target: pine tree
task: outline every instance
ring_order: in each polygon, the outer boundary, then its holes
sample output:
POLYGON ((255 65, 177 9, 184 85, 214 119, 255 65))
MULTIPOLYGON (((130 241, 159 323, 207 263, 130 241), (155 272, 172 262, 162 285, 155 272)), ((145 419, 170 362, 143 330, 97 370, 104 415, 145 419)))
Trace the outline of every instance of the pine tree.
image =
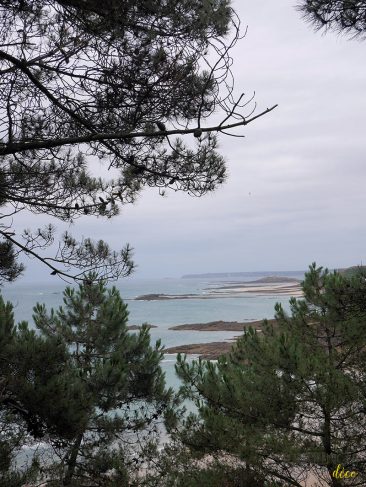
POLYGON ((18 251, 42 261, 53 274, 81 279, 93 269, 103 278, 116 278, 128 274, 132 268, 130 247, 115 253, 103 241, 93 242, 89 238, 79 241, 67 233, 60 237, 58 251, 51 257, 43 257, 41 250, 52 245, 57 231, 53 225, 26 231, 16 228, 17 215, 21 210, 46 215, 69 223, 84 215, 113 218, 122 206, 132 203, 144 187, 167 188, 199 196, 213 190, 225 180, 225 163, 217 148, 217 133, 227 134, 230 128, 246 125, 272 109, 253 115, 253 105, 241 95, 234 99, 230 68, 232 63, 230 52, 240 36, 240 22, 228 0, 168 0, 161 2, 146 0, 108 0, 104 1, 60 0, 1 0, 0 5, 0 70, 2 82, 0 92, 0 163, 0 207, 7 205, 0 214, 0 238, 18 251), (97 158, 114 172, 100 179, 97 158), (207 121, 214 112, 222 121, 212 126, 207 121))
POLYGON ((20 276, 24 269, 24 265, 17 263, 16 258, 14 247, 9 241, 4 241, 0 243, 0 285, 2 281, 6 281, 10 282, 15 280, 16 278, 20 276))
POLYGON ((284 481, 286 485, 301 486, 300 482, 312 471, 317 478, 332 487, 365 485, 366 421, 366 351, 366 281, 364 271, 350 279, 317 267, 313 264, 306 275, 303 285, 304 299, 290 300, 291 316, 287 315, 280 305, 276 306, 276 323, 270 326, 268 322, 262 333, 251 330, 240 338, 232 354, 221 358, 217 364, 203 361, 195 361, 191 366, 180 357, 177 367, 178 374, 184 381, 184 395, 194 401, 199 412, 188 418, 178 436, 189 447, 202 453, 219 452, 219 456, 228 456, 242 462, 253 471, 265 475, 268 481, 284 481), (339 463, 347 470, 359 473, 354 480, 337 479, 332 474, 339 463))
MULTIPOLYGON (((67 288, 64 293, 64 305, 57 310, 47 311, 44 305, 36 304, 33 317, 38 333, 29 330, 25 323, 20 324, 17 330, 13 329, 18 348, 10 354, 17 360, 17 368, 2 371, 3 380, 12 379, 7 388, 17 404, 2 402, 3 411, 12 411, 25 422, 31 435, 41 437, 55 453, 51 463, 43 463, 41 480, 48 480, 53 485, 126 485, 129 473, 142 464, 145 453, 151 455, 159 435, 159 426, 171 401, 171 390, 165 390, 164 376, 159 366, 162 355, 161 343, 151 346, 147 327, 143 327, 136 335, 127 330, 128 311, 116 288, 107 289, 104 283, 93 284, 91 277, 76 289, 67 288)), ((5 329, 9 323, 11 306, 7 305, 8 315, 3 321, 5 329)))
POLYGON ((221 456, 215 456, 212 452, 202 460, 202 456, 178 442, 173 441, 168 443, 156 458, 154 464, 154 469, 152 469, 142 485, 144 487, 287 487, 287 485, 279 481, 273 481, 267 482, 264 474, 247 467, 243 462, 231 461, 223 462, 221 456))
POLYGON ((29 330, 27 323, 23 322, 15 327, 12 304, 4 302, 0 295, 0 485, 17 487, 36 479, 38 474, 38 465, 36 456, 31 464, 19 469, 19 456, 22 456, 22 448, 31 445, 46 434, 68 436, 75 434, 74 424, 78 405, 73 399, 77 390, 70 387, 70 381, 64 368, 67 356, 66 347, 56 338, 46 338, 37 335, 34 330, 29 330))
POLYGON ((354 37, 358 37, 365 38, 366 30, 366 0, 302 0, 298 7, 306 19, 314 25, 318 29, 331 29, 337 32, 349 34, 354 37))

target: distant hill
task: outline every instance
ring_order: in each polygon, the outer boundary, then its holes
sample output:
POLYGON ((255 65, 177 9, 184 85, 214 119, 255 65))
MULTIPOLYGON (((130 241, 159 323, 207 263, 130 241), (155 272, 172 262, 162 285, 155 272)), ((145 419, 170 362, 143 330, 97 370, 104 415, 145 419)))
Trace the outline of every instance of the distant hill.
POLYGON ((352 277, 358 273, 360 271, 361 271, 366 274, 366 266, 360 266, 353 266, 348 268, 340 269, 337 270, 338 272, 346 277, 352 277))
POLYGON ((247 284, 251 284, 270 283, 297 283, 301 282, 300 280, 295 278, 284 276, 267 276, 269 277, 265 277, 252 281, 248 281, 244 283, 247 284))

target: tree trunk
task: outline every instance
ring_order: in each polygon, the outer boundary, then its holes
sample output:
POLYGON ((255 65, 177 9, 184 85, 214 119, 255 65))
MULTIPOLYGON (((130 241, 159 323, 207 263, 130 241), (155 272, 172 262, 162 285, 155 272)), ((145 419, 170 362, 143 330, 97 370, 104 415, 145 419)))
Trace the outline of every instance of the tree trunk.
POLYGON ((63 481, 63 485, 66 486, 70 486, 71 484, 74 473, 75 472, 76 462, 83 436, 83 433, 80 433, 77 437, 71 449, 71 453, 69 458, 67 462, 67 470, 63 481))
MULTIPOLYGON (((331 436, 331 420, 330 415, 327 409, 323 410, 324 414, 323 435, 323 444, 325 453, 330 457, 332 453, 331 436)), ((335 470, 337 466, 330 462, 327 464, 327 469, 331 479, 331 483, 332 487, 343 487, 344 485, 343 481, 332 476, 333 471, 335 470)))

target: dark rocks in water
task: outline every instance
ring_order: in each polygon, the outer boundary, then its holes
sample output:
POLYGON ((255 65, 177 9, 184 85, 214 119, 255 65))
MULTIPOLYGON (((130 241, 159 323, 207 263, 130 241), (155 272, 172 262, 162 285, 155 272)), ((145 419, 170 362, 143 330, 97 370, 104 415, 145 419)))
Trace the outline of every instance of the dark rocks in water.
MULTIPOLYGON (((126 328, 129 330, 140 330, 142 327, 142 325, 131 325, 126 328)), ((151 328, 157 328, 157 326, 156 325, 152 325, 149 324, 145 326, 150 329, 151 328)))
POLYGON ((146 301, 152 300, 167 299, 165 294, 147 294, 145 295, 141 295, 136 297, 135 300, 148 300, 146 301))
POLYGON ((201 298, 201 296, 196 294, 178 295, 155 294, 154 294, 153 292, 153 294, 149 294, 137 296, 135 299, 136 300, 152 301, 159 300, 180 299, 184 299, 201 298))

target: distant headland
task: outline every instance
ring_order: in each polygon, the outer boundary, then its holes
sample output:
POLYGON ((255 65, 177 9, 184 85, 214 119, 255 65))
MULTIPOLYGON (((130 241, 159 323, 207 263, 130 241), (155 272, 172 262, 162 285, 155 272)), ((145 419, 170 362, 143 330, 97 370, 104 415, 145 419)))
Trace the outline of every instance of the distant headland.
POLYGON ((274 276, 287 276, 303 274, 306 272, 303 270, 298 271, 275 271, 253 272, 230 272, 212 273, 192 274, 188 274, 181 276, 181 279, 194 279, 198 278, 211 279, 219 279, 224 278, 222 279, 233 278, 244 278, 250 276, 262 276, 264 275, 269 277, 274 276))

